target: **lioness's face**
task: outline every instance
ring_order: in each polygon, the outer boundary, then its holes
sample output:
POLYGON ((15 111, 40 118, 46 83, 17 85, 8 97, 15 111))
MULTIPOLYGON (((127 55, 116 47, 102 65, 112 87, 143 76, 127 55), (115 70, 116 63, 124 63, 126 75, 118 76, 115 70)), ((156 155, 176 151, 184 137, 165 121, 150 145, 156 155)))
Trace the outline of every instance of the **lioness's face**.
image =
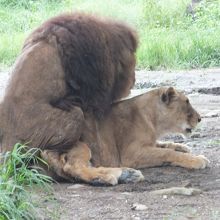
POLYGON ((182 93, 177 91, 171 87, 170 87, 162 93, 161 99, 165 106, 166 115, 168 123, 171 122, 170 125, 172 132, 182 133, 184 134, 191 133, 192 131, 201 120, 201 118, 198 112, 194 109, 190 103, 189 99, 182 93))

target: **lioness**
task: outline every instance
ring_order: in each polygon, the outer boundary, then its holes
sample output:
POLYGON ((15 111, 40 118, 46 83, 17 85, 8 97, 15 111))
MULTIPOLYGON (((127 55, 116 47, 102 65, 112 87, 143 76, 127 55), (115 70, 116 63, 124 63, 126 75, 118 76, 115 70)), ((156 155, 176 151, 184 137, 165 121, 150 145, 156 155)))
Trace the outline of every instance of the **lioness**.
POLYGON ((79 143, 68 152, 60 155, 48 150, 42 153, 43 158, 50 160, 48 162, 57 175, 70 179, 78 178, 89 183, 101 183, 114 185, 120 182, 135 182, 143 180, 144 178, 140 171, 134 169, 158 166, 168 163, 173 166, 179 166, 192 169, 202 169, 207 166, 208 160, 202 155, 197 156, 190 154, 187 146, 179 143, 167 143, 157 142, 158 138, 169 133, 178 133, 187 134, 201 121, 201 117, 194 109, 191 105, 188 98, 182 93, 175 90, 173 87, 156 89, 134 98, 118 102, 113 104, 111 110, 107 116, 100 120, 95 119, 92 115, 86 115, 86 126, 79 143))

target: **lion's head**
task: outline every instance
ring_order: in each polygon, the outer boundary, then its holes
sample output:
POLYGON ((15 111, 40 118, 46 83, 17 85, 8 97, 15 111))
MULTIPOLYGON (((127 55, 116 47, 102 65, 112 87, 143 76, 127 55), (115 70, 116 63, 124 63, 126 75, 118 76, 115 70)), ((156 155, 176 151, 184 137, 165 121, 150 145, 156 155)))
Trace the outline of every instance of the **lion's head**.
POLYGON ((161 88, 160 91, 160 102, 159 106, 160 110, 159 109, 161 121, 165 124, 160 126, 166 127, 169 132, 181 133, 184 134, 191 133, 191 132, 201 120, 201 118, 198 112, 194 109, 190 103, 189 99, 182 93, 178 91, 177 91, 172 87, 168 87, 170 88, 161 88))

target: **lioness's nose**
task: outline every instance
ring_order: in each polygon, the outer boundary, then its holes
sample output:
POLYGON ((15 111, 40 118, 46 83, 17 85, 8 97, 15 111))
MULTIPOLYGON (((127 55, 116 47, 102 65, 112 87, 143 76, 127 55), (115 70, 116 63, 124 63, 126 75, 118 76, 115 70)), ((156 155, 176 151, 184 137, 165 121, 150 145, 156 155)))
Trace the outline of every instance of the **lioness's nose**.
POLYGON ((201 121, 201 117, 199 117, 198 120, 199 123, 201 121))

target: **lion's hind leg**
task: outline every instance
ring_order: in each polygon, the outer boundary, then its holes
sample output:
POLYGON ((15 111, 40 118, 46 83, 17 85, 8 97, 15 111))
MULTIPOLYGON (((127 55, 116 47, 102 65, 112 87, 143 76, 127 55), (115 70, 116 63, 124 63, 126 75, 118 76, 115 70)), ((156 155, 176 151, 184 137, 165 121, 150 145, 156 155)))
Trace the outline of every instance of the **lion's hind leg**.
POLYGON ((63 158, 65 160, 63 168, 64 173, 68 176, 73 178, 77 178, 90 184, 95 185, 115 185, 119 183, 137 182, 143 180, 144 178, 141 172, 137 170, 129 168, 117 168, 97 167, 92 167, 90 163, 91 156, 91 152, 88 146, 84 143, 78 141, 77 145, 72 148, 63 158))
POLYGON ((58 151, 48 150, 43 150, 41 153, 41 158, 46 162, 48 166, 43 166, 48 175, 56 179, 59 179, 60 177, 67 180, 71 181, 72 179, 67 176, 64 172, 63 169, 64 163, 63 158, 63 154, 61 155, 58 151))

